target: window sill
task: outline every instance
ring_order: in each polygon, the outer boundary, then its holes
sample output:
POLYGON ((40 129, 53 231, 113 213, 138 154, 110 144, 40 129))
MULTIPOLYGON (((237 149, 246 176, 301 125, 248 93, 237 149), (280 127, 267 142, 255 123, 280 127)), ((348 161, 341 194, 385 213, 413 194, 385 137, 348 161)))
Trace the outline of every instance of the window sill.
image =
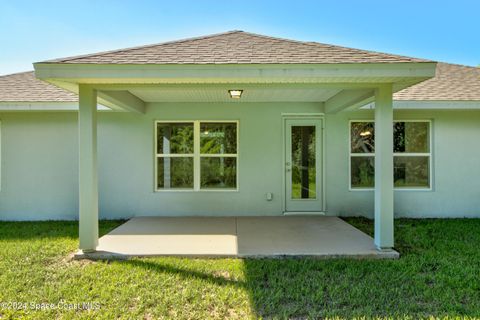
MULTIPOLYGON (((423 192, 428 191, 433 191, 433 188, 423 188, 417 187, 419 188, 395 188, 392 190, 397 191, 419 191, 423 192)), ((349 191, 353 192, 362 191, 373 191, 376 189, 372 188, 349 188, 349 191)))
POLYGON ((194 193, 200 193, 219 192, 239 192, 239 189, 205 189, 201 190, 185 189, 171 189, 161 190, 157 189, 153 191, 156 193, 172 193, 176 192, 183 193, 189 193, 187 192, 194 193))

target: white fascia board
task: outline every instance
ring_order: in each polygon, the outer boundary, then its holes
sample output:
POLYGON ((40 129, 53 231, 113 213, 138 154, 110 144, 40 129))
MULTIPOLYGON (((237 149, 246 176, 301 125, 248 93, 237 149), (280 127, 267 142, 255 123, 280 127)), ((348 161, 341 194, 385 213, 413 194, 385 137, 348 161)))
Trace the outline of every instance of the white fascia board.
MULTIPOLYGON (((462 101, 458 100, 446 101, 435 101, 425 100, 421 101, 394 100, 393 103, 393 109, 419 110, 471 110, 480 109, 480 101, 462 101)), ((375 109, 375 102, 370 102, 362 107, 361 109, 375 109)))
POLYGON ((436 63, 363 63, 341 64, 234 64, 217 65, 211 64, 198 65, 192 64, 164 65, 144 65, 94 64, 50 63, 34 63, 36 77, 40 79, 76 83, 100 84, 105 83, 147 83, 151 84, 160 83, 290 83, 300 82, 323 83, 348 82, 352 83, 373 82, 377 83, 408 82, 419 82, 434 76, 436 63))
MULTIPOLYGON (((78 111, 78 102, 0 102, 0 111, 78 111)), ((100 104, 97 104, 97 111, 111 111, 111 109, 100 104)))
POLYGON ((427 100, 419 101, 408 101, 401 100, 395 101, 393 103, 394 108, 401 109, 456 109, 454 110, 463 109, 480 109, 480 101, 431 101, 427 100))

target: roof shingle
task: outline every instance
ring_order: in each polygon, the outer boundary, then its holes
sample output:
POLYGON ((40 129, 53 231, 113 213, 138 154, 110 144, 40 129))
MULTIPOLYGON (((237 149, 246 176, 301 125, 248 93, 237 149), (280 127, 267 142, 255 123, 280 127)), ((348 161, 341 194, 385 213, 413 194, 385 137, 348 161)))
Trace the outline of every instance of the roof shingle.
POLYGON ((453 64, 442 63, 438 63, 436 69, 436 75, 432 78, 398 92, 393 95, 394 100, 421 101, 480 101, 480 68, 453 64))
POLYGON ((0 77, 0 102, 71 102, 78 101, 77 95, 75 94, 35 78, 34 71, 25 72, 1 76, 0 77))
POLYGON ((431 62, 426 60, 396 55, 343 47, 313 42, 306 42, 277 38, 240 31, 231 31, 229 32, 151 45, 78 56, 45 61, 47 63, 96 64, 329 64, 352 63, 393 63, 416 62, 431 62))

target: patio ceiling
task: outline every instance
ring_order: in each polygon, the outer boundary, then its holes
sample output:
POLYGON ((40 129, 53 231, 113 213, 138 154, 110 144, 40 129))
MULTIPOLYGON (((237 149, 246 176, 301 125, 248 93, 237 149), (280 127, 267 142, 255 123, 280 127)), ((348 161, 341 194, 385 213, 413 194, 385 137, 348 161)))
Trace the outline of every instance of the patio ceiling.
POLYGON ((432 77, 435 73, 435 63, 409 63, 329 65, 212 65, 203 66, 185 65, 80 65, 70 65, 50 63, 35 64, 36 77, 78 94, 78 84, 88 84, 98 91, 99 103, 116 110, 145 113, 145 102, 233 102, 227 95, 227 89, 245 89, 245 96, 239 102, 275 102, 282 101, 325 102, 325 112, 337 112, 358 107, 372 101, 375 88, 383 84, 391 83, 395 92, 432 77))
POLYGON ((187 87, 177 86, 158 87, 136 88, 127 91, 146 102, 288 102, 292 101, 303 102, 322 102, 326 101, 342 90, 335 88, 321 88, 309 87, 303 88, 270 86, 258 86, 232 85, 230 86, 206 86, 191 86, 187 87), (241 99, 232 99, 227 91, 233 89, 243 89, 241 99))

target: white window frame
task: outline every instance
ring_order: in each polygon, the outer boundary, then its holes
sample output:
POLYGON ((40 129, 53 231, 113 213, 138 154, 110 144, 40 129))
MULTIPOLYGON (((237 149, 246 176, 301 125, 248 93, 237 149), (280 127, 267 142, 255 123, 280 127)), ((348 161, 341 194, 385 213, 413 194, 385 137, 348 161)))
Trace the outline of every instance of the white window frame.
MULTIPOLYGON (((429 153, 400 153, 394 152, 392 157, 401 156, 428 156, 429 160, 429 187, 394 187, 395 191, 433 191, 433 135, 432 120, 428 119, 394 119, 392 125, 396 122, 425 122, 429 123, 429 153)), ((348 162, 348 179, 349 191, 372 191, 376 188, 358 188, 352 187, 351 180, 351 161, 352 157, 365 157, 369 156, 375 158, 375 152, 371 153, 353 153, 351 149, 351 139, 352 131, 351 133, 352 123, 357 122, 371 122, 375 123, 375 120, 371 119, 361 119, 357 120, 350 120, 348 132, 349 136, 348 141, 348 151, 349 155, 348 162)), ((392 171, 392 176, 394 173, 392 171)))
POLYGON ((154 120, 154 191, 158 192, 239 192, 239 120, 154 120), (159 123, 193 123, 194 139, 194 150, 193 154, 169 154, 167 155, 158 153, 157 146, 157 140, 158 136, 157 129, 159 123), (200 154, 200 123, 232 123, 236 124, 236 154, 200 154), (200 161, 202 157, 227 157, 236 158, 236 188, 217 189, 213 188, 209 189, 201 188, 201 170, 200 161), (193 157, 193 177, 194 183, 193 188, 178 188, 170 189, 158 188, 158 158, 163 157, 193 157))
POLYGON ((2 138, 1 134, 2 128, 2 122, 0 118, 0 193, 2 190, 2 138))

